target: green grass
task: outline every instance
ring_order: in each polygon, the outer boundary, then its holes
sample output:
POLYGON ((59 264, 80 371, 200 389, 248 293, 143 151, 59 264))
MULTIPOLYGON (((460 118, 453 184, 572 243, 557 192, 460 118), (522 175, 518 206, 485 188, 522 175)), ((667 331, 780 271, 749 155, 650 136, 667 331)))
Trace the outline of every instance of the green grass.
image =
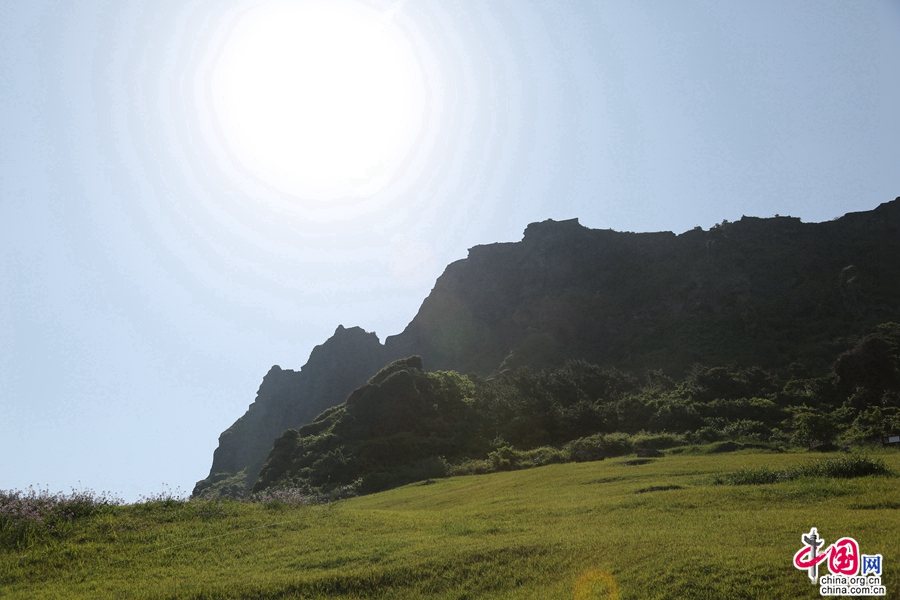
MULTIPOLYGON (((803 534, 814 525, 828 544, 843 536, 855 537, 864 553, 883 555, 888 597, 900 595, 900 479, 883 476, 835 478, 818 474, 776 483, 738 486, 714 485, 715 479, 745 469, 791 470, 811 462, 807 453, 745 453, 670 455, 633 465, 627 457, 596 462, 550 465, 527 470, 437 480, 323 506, 271 507, 233 502, 214 504, 172 503, 111 507, 90 517, 73 521, 68 529, 28 547, 0 551, 0 598, 443 598, 448 599, 553 598, 818 598, 818 589, 790 563, 803 534)), ((893 472, 900 472, 900 452, 882 452, 877 455, 893 472)))

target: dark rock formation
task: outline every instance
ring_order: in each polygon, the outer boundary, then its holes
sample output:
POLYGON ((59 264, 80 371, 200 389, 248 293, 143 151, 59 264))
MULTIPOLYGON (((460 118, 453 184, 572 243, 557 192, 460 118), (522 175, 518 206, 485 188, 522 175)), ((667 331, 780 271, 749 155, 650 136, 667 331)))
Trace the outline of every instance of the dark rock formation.
POLYGON ((298 372, 273 366, 263 380, 254 403, 250 405, 246 413, 219 437, 219 446, 215 451, 209 476, 196 484, 193 496, 242 495, 252 487, 272 447, 273 442, 283 431, 309 422, 325 409, 344 401, 351 392, 365 383, 369 377, 386 363, 384 349, 374 333, 368 333, 357 327, 346 329, 339 325, 333 336, 323 344, 314 348, 307 363, 298 372))
POLYGON ((384 341, 390 357, 421 354, 428 369, 453 369, 485 375, 499 368, 522 366, 541 368, 572 357, 627 369, 661 368, 678 374, 697 361, 716 365, 731 362, 769 366, 801 361, 821 370, 831 355, 824 346, 835 337, 856 332, 876 322, 900 318, 900 198, 868 212, 853 213, 827 223, 804 223, 793 217, 758 218, 746 217, 735 223, 724 222, 706 231, 699 228, 683 233, 625 233, 584 228, 575 220, 559 222, 549 221, 529 225, 521 242, 472 247, 467 258, 449 265, 405 332, 384 341))
POLYGON ((824 372, 835 354, 831 342, 889 320, 900 321, 900 198, 867 212, 853 213, 827 223, 803 223, 795 217, 749 218, 683 233, 625 233, 584 228, 575 220, 529 224, 521 242, 474 246, 466 259, 450 263, 406 329, 381 345, 373 334, 339 328, 334 337, 314 351, 300 373, 272 369, 261 387, 256 404, 221 437, 210 477, 198 484, 195 494, 218 486, 227 491, 229 478, 239 477, 241 491, 252 486, 276 435, 310 420, 322 409, 344 401, 349 393, 391 360, 419 354, 428 370, 440 369, 487 375, 495 371, 523 366, 539 369, 573 358, 627 370, 660 369, 679 376, 694 363, 760 365, 824 372))

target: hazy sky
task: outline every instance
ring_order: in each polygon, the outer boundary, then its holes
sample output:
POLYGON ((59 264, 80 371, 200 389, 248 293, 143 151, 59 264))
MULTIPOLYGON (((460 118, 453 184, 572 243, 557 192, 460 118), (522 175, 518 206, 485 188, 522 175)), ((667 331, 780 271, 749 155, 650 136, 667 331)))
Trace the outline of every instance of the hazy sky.
POLYGON ((86 486, 131 498, 159 491, 162 482, 188 490, 208 472, 218 435, 245 411, 270 365, 298 369, 339 324, 376 331, 381 339, 403 331, 445 265, 460 258, 475 244, 519 240, 528 222, 577 217, 588 227, 634 231, 683 230, 747 216, 791 215, 819 222, 900 197, 900 3, 893 1, 658 2, 377 0, 78 0, 0 0, 0 490, 42 483, 55 490, 86 486))

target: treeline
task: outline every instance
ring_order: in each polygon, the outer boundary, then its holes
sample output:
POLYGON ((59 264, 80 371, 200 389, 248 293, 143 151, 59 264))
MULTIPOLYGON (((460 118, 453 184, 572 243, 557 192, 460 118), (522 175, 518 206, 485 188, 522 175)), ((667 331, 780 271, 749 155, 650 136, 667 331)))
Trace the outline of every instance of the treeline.
POLYGON ((649 454, 675 445, 732 442, 731 447, 749 444, 827 449, 870 443, 900 432, 900 325, 887 322, 862 338, 845 341, 846 351, 836 357, 830 372, 813 377, 798 363, 777 371, 751 367, 695 367, 679 381, 654 370, 640 376, 573 360, 558 368, 535 372, 523 368, 486 378, 470 377, 453 372, 424 372, 420 357, 409 357, 386 367, 340 405, 324 411, 314 422, 278 437, 253 491, 282 486, 325 490, 344 485, 355 485, 364 493, 454 473, 482 472, 572 460, 593 460, 635 452, 649 454))

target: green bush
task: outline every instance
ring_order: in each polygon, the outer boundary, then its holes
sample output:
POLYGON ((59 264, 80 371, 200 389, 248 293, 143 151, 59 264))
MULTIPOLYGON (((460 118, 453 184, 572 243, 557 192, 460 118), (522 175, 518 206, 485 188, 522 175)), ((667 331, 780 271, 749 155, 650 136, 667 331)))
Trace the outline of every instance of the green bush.
POLYGON ((832 413, 803 406, 796 409, 793 416, 793 423, 794 435, 791 441, 797 445, 807 447, 811 449, 818 445, 831 443, 839 432, 832 413))
POLYGON ((449 466, 449 474, 453 476, 474 475, 479 475, 493 472, 492 461, 485 459, 468 459, 458 464, 449 466))
POLYGON ((520 458, 520 454, 510 446, 504 446, 488 454, 488 459, 491 463, 494 471, 504 471, 514 469, 518 464, 520 458))
POLYGON ((851 478, 871 476, 893 476, 894 474, 886 465, 883 460, 857 456, 848 456, 805 464, 793 469, 796 473, 795 477, 819 477, 842 478, 851 478))
POLYGON ((736 441, 742 441, 744 440, 757 442, 767 440, 771 435, 772 431, 766 424, 760 421, 747 419, 741 419, 728 423, 723 429, 723 434, 728 439, 736 441))
POLYGON ((657 450, 662 450, 686 444, 685 436, 666 433, 650 433, 642 432, 632 436, 631 443, 635 449, 639 448, 657 450))
POLYGON ((695 431, 686 433, 685 436, 686 441, 693 444, 703 444, 725 440, 725 435, 721 428, 708 425, 695 431))
POLYGON ((463 475, 482 474, 531 468, 551 464, 570 462, 572 459, 568 451, 547 446, 526 450, 516 450, 510 446, 505 445, 489 453, 486 459, 470 459, 456 465, 446 467, 445 473, 449 475, 463 475))
POLYGON ((564 446, 564 450, 569 456, 571 460, 580 462, 594 460, 601 460, 608 457, 620 456, 632 453, 634 449, 631 436, 621 433, 597 434, 571 441, 564 446))
POLYGON ((878 407, 870 408, 858 414, 850 427, 839 438, 846 443, 859 445, 864 444, 881 443, 881 438, 888 436, 896 432, 900 432, 900 410, 892 406, 882 408, 878 407))
POLYGON ((526 451, 521 453, 520 465, 537 466, 570 462, 571 458, 568 452, 552 447, 542 447, 526 451))
POLYGON ((757 485, 789 481, 804 477, 851 478, 874 476, 895 476, 894 472, 885 465, 884 460, 858 456, 851 456, 808 463, 784 470, 773 470, 765 467, 759 468, 743 468, 736 472, 723 475, 718 475, 713 478, 713 483, 720 485, 757 485))

